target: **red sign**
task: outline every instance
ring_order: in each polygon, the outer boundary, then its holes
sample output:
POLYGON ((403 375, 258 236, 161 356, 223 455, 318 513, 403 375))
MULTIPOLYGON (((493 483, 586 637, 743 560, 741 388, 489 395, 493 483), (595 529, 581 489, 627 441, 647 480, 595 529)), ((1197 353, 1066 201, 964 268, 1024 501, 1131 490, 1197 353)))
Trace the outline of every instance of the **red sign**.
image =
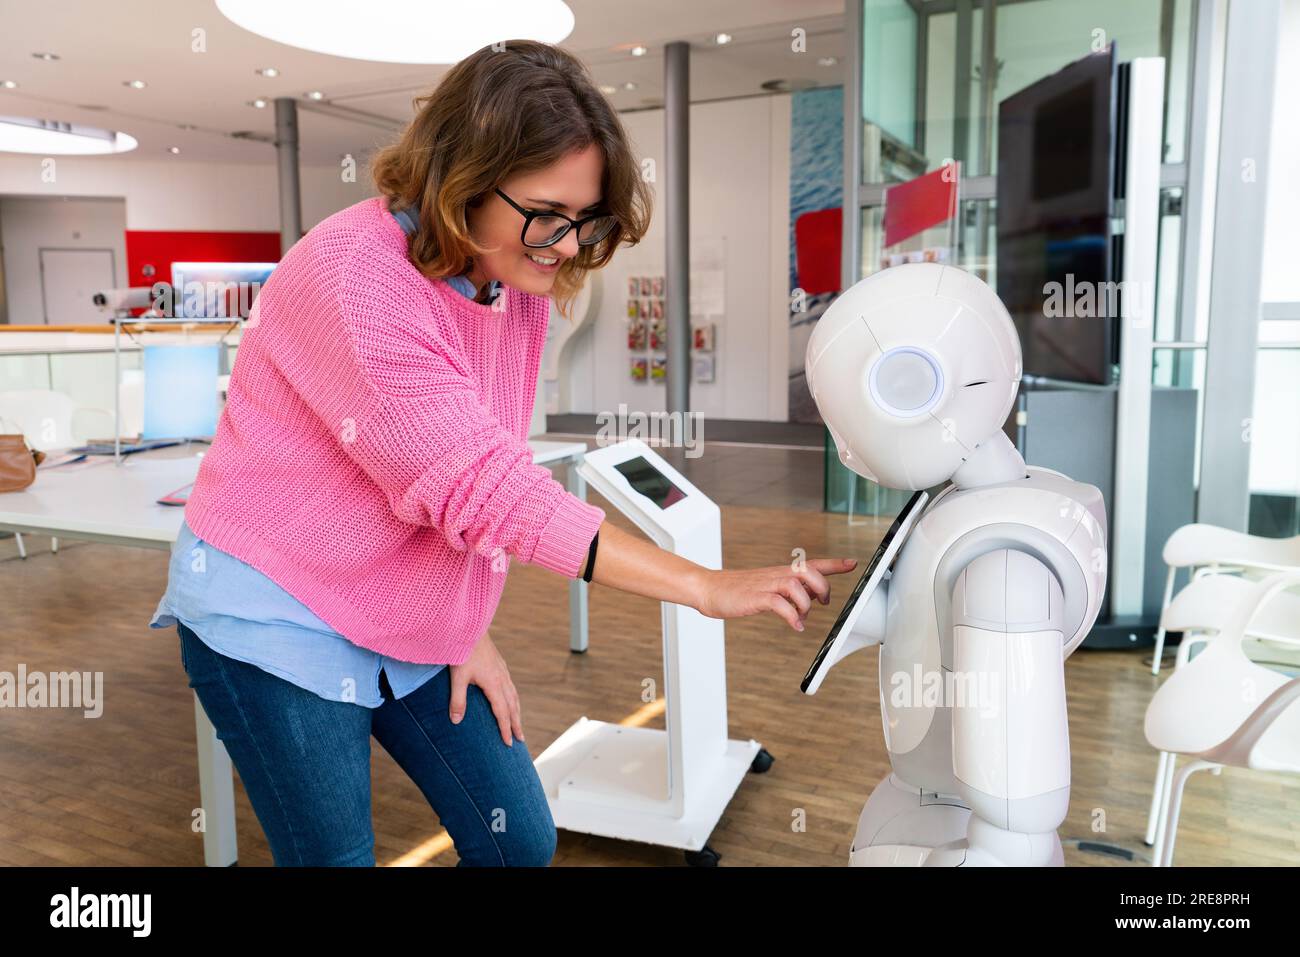
POLYGON ((809 296, 830 292, 838 292, 841 288, 842 211, 839 206, 805 213, 797 217, 795 223, 796 271, 799 287, 809 296))
POLYGON ((885 245, 890 246, 909 238, 955 217, 957 212, 959 165, 954 162, 907 182, 890 187, 886 190, 884 219, 885 245))

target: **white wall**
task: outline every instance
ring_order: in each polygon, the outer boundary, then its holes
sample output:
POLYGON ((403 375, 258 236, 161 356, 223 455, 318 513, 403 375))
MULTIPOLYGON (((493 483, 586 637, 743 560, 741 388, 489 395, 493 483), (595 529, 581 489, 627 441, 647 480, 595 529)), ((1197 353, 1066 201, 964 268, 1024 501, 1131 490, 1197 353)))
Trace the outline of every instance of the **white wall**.
MULTIPOLYGON (((693 269, 707 268, 707 260, 716 253, 725 276, 725 315, 709 319, 716 327, 716 382, 691 384, 691 407, 703 415, 729 419, 786 421, 787 405, 789 206, 790 97, 784 95, 696 104, 690 110, 690 234, 693 269)), ((639 246, 620 249, 609 266, 592 277, 601 284, 600 306, 594 322, 573 341, 561 376, 567 376, 568 412, 615 412, 622 402, 632 411, 656 411, 665 408, 665 384, 632 382, 629 371, 631 353, 626 344, 626 289, 628 276, 664 274, 664 211, 657 197, 651 228, 639 246)), ((663 181, 664 112, 655 110, 621 115, 637 156, 654 159, 659 186, 663 181)))
MULTIPOLYGON (((123 198, 126 205, 126 230, 279 231, 276 166, 268 146, 268 161, 263 165, 152 161, 114 157, 55 157, 52 182, 47 181, 42 156, 0 154, 0 194, 42 196, 94 196, 123 198)), ((364 168, 358 171, 356 183, 343 183, 339 167, 304 167, 300 170, 303 226, 306 230, 333 212, 373 195, 364 168)))
MULTIPOLYGON (((780 95, 694 105, 691 110, 691 243, 696 264, 703 253, 716 252, 725 275, 726 313, 710 319, 716 326, 716 382, 691 384, 692 407, 708 417, 784 421, 787 417, 788 292, 785 288, 788 258, 790 97, 780 95)), ((63 157, 56 160, 53 182, 44 182, 41 156, 0 156, 0 195, 119 197, 125 201, 126 230, 275 230, 279 227, 276 174, 274 164, 254 165, 131 160, 112 157, 63 157)), ((649 233, 639 246, 620 250, 610 266, 594 277, 603 284, 601 307, 592 328, 571 345, 567 370, 568 411, 595 413, 627 404, 633 410, 650 411, 664 408, 665 388, 662 383, 633 383, 629 377, 626 341, 626 279, 632 275, 664 273, 664 213, 657 202, 649 233)), ((344 183, 337 167, 302 168, 303 224, 307 229, 331 213, 373 194, 363 168, 356 183, 344 183)), ((622 115, 638 157, 652 158, 662 182, 664 113, 658 109, 622 115)), ((18 321, 11 296, 11 321, 18 321)), ((20 280, 10 271, 9 286, 20 280)))
POLYGON ((122 285, 126 282, 125 244, 124 240, 125 216, 122 200, 103 198, 52 198, 0 196, 0 243, 2 247, 9 324, 41 324, 45 322, 41 284, 39 250, 43 248, 112 249, 114 262, 115 284, 122 285))

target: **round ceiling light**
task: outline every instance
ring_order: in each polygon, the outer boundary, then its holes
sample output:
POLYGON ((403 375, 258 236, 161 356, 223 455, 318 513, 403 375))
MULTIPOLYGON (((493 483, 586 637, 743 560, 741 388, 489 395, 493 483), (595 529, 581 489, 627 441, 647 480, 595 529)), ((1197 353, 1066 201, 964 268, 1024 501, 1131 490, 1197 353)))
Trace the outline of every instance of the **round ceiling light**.
POLYGON ((136 139, 125 133, 71 123, 23 117, 0 116, 0 152, 29 153, 47 155, 97 155, 127 152, 136 148, 138 144, 136 139))
POLYGON ((564 0, 477 0, 473 3, 430 2, 426 0, 369 0, 361 16, 354 0, 280 0, 274 4, 259 0, 215 0, 219 11, 236 25, 267 39, 315 52, 348 58, 391 63, 436 64, 453 63, 494 42, 526 38, 555 44, 569 35, 574 27, 574 15, 564 0))

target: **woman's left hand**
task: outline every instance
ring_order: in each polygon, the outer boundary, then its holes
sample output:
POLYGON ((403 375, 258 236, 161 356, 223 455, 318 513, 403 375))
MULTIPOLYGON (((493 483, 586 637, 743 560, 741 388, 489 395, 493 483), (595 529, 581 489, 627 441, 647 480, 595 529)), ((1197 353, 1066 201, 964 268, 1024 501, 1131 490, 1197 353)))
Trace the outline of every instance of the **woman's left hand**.
POLYGON ((451 690, 450 717, 453 724, 459 724, 465 713, 468 684, 479 686, 487 698, 497 719, 502 738, 507 747, 513 746, 512 733, 522 742, 524 738, 521 720, 519 699, 505 663, 487 633, 476 644, 469 658, 462 665, 450 665, 451 690))

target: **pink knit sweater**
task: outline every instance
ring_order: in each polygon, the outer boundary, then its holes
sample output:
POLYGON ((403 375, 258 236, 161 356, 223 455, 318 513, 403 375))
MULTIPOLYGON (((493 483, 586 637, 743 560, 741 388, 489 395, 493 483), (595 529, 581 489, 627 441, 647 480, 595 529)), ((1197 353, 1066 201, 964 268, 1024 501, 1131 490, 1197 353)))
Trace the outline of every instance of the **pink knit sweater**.
POLYGON ((289 250, 259 294, 241 341, 225 408, 184 513, 196 535, 263 572, 353 643, 405 661, 461 664, 488 628, 503 589, 510 556, 576 578, 605 512, 573 496, 543 467, 533 464, 526 438, 549 314, 548 299, 503 286, 504 310, 473 302, 441 281, 429 282, 406 259, 406 237, 381 198, 364 200, 325 219, 289 250))

